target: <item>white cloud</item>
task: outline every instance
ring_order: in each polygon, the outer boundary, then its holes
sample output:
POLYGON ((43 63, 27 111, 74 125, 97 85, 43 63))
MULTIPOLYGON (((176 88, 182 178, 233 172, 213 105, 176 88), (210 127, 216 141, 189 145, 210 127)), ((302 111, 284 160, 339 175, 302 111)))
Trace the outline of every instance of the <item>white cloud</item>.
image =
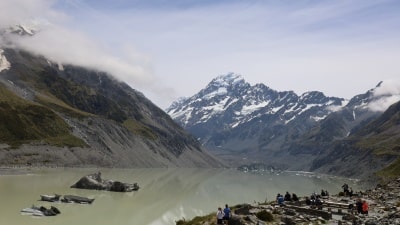
POLYGON ((400 101, 400 80, 386 80, 382 82, 380 86, 374 89, 373 94, 373 95, 376 100, 372 102, 368 105, 369 109, 373 111, 384 111, 391 105, 400 101))
POLYGON ((105 49, 102 48, 100 43, 95 40, 91 39, 83 34, 69 29, 53 25, 49 25, 44 30, 43 28, 32 37, 28 36, 20 37, 14 39, 16 45, 22 48, 45 56, 52 60, 66 64, 78 65, 110 73, 121 80, 128 81, 140 81, 140 83, 144 83, 148 82, 149 75, 147 71, 143 66, 136 63, 136 58, 129 56, 131 61, 127 60, 128 56, 124 56, 118 57, 113 55, 105 49))
POLYGON ((385 80, 378 86, 380 87, 375 88, 373 92, 374 96, 377 97, 388 95, 400 95, 400 80, 385 80))
POLYGON ((48 41, 48 45, 38 40, 21 40, 20 45, 42 53, 61 61, 92 67, 110 72, 143 93, 161 107, 165 108, 178 97, 194 95, 217 75, 231 71, 242 74, 249 83, 263 83, 276 90, 293 90, 298 94, 312 90, 319 90, 330 96, 350 98, 375 86, 380 80, 394 78, 399 75, 400 65, 397 61, 400 56, 399 36, 400 16, 397 2, 392 0, 378 1, 371 0, 339 1, 309 1, 301 0, 289 4, 285 1, 181 1, 120 1, 114 2, 102 0, 95 1, 83 0, 1 0, 0 8, 11 7, 10 15, 0 14, 0 24, 10 22, 13 14, 26 19, 39 15, 39 19, 47 20, 51 23, 36 38, 48 41), (19 7, 26 8, 19 12, 19 7))
POLYGON ((0 18, 2 29, 21 23, 38 26, 40 30, 33 36, 21 36, 10 34, 14 46, 42 55, 49 59, 58 63, 77 65, 101 71, 107 72, 116 78, 131 84, 135 84, 136 88, 141 87, 152 86, 153 80, 150 63, 147 57, 141 55, 131 48, 125 46, 123 50, 105 46, 100 41, 93 38, 83 32, 69 28, 63 24, 71 19, 66 15, 51 8, 56 1, 44 0, 34 0, 30 1, 16 0, 2 0, 0 4, 2 11, 0 18), (60 21, 58 15, 63 15, 60 21))
POLYGON ((30 1, 22 0, 2 0, 0 3, 0 7, 1 11, 0 16, 0 27, 7 27, 34 19, 38 19, 40 20, 45 18, 54 21, 62 21, 68 17, 62 12, 53 10, 51 7, 57 0, 28 0, 30 1))

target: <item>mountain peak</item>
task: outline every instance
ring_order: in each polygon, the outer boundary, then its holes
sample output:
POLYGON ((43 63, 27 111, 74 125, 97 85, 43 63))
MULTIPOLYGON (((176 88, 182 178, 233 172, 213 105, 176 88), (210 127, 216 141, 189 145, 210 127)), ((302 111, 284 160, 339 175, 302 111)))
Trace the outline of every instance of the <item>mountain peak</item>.
POLYGON ((236 74, 232 72, 222 75, 220 75, 213 79, 210 84, 217 84, 217 86, 221 86, 226 87, 241 82, 239 83, 245 82, 243 77, 239 74, 236 74))
POLYGON ((7 42, 11 43, 14 41, 12 41, 15 36, 33 36, 40 31, 43 26, 47 26, 49 24, 45 21, 44 21, 36 19, 31 19, 33 20, 29 20, 14 24, 11 24, 0 27, 0 36, 7 42))
POLYGON ((18 25, 12 26, 9 29, 10 33, 19 34, 17 35, 26 36, 24 35, 32 36, 37 32, 37 28, 32 25, 20 24, 16 24, 18 25))

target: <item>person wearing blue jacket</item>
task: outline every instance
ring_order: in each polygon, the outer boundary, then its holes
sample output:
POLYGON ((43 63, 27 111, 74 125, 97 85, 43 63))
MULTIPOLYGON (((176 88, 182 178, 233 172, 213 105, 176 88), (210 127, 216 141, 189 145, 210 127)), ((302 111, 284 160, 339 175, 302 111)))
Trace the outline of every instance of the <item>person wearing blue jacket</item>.
POLYGON ((226 204, 224 210, 223 209, 224 213, 224 217, 223 220, 225 221, 225 225, 228 225, 228 221, 229 221, 231 215, 231 211, 229 207, 228 208, 228 204, 226 204))

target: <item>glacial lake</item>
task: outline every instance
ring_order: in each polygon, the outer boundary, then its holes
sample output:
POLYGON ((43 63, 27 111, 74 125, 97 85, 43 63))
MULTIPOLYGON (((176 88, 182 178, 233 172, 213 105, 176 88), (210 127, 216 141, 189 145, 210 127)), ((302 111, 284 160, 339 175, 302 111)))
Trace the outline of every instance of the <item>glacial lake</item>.
POLYGON ((78 225, 90 224, 99 225, 118 225, 122 224, 139 225, 174 225, 175 221, 183 218, 190 219, 198 215, 205 215, 216 211, 218 206, 224 207, 225 203, 232 205, 243 203, 261 202, 274 200, 277 193, 293 192, 300 196, 310 195, 314 191, 319 193, 321 189, 327 189, 331 194, 341 192, 341 187, 346 181, 355 191, 359 190, 356 181, 341 178, 295 172, 265 173, 247 173, 232 169, 112 169, 97 168, 59 169, 18 169, 15 174, 0 169, 0 225, 69 225, 73 224, 78 225), (69 187, 83 176, 100 171, 103 179, 108 179, 131 183, 137 182, 141 189, 136 192, 124 193, 90 190, 75 189, 69 187), (95 198, 93 204, 54 203, 39 201, 41 194, 69 194, 95 198), (19 211, 32 205, 49 207, 53 205, 60 210, 62 214, 52 217, 42 217, 23 215, 19 211))

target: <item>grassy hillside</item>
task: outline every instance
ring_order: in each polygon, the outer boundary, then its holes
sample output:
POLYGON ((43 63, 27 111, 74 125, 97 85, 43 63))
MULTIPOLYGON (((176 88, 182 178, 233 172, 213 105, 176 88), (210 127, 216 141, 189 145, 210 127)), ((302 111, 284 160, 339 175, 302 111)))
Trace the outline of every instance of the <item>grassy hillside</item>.
POLYGON ((360 139, 356 144, 357 147, 361 149, 368 149, 373 151, 376 156, 392 156, 398 158, 394 162, 378 172, 378 175, 385 176, 399 176, 400 174, 400 106, 400 102, 394 104, 390 107, 378 118, 366 126, 355 134, 355 139, 360 139))
POLYGON ((51 145, 60 146, 83 146, 85 145, 84 141, 72 135, 70 131, 70 128, 66 122, 50 109, 41 105, 32 103, 16 96, 16 95, 8 90, 2 85, 0 85, 0 142, 5 143, 13 147, 17 147, 22 144, 26 143, 43 142, 51 145))
POLYGON ((379 171, 377 174, 378 175, 382 177, 396 177, 400 176, 400 158, 398 158, 398 159, 387 167, 379 171))

